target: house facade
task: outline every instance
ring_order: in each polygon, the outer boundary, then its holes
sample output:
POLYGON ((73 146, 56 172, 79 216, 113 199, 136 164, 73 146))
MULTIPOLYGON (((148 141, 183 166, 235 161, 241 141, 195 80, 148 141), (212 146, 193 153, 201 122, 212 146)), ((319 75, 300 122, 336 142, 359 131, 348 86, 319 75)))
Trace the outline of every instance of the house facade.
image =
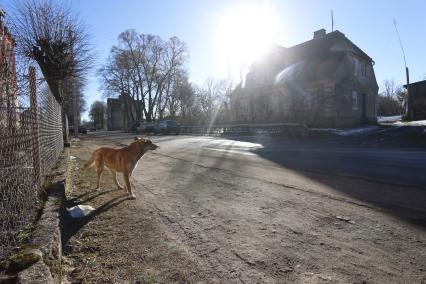
POLYGON ((256 62, 251 66, 243 82, 232 92, 230 99, 233 123, 268 123, 297 122, 316 127, 327 127, 355 125, 376 122, 376 103, 378 92, 378 87, 373 69, 374 61, 339 31, 335 31, 327 34, 325 30, 315 31, 313 39, 298 45, 287 48, 276 45, 271 46, 267 52, 256 62))
MULTIPOLYGON (((425 120, 426 118, 426 80, 415 82, 409 84, 409 89, 411 110, 411 119, 414 120, 425 120)), ((404 85, 404 88, 407 88, 407 85, 404 85)))

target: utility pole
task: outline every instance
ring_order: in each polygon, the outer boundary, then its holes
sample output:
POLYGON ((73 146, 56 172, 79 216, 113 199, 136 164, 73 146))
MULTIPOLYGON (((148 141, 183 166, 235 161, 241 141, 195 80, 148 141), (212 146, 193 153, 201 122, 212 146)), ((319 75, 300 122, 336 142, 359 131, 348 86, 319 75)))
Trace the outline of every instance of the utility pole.
POLYGON ((393 19, 393 22, 395 29, 399 42, 403 56, 405 66, 406 76, 407 95, 406 100, 406 113, 405 115, 407 120, 411 120, 413 119, 412 114, 412 110, 410 93, 409 74, 409 70, 407 66, 405 54, 401 39, 399 33, 397 26, 397 23, 395 19, 393 19))

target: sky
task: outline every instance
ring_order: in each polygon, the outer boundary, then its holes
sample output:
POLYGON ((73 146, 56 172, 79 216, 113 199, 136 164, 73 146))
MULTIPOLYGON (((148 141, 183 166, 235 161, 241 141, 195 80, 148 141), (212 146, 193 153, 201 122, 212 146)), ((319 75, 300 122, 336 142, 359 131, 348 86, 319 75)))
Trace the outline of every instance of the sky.
MULTIPOLYGON (((106 0, 69 0, 70 4, 75 8, 85 23, 90 34, 97 59, 85 90, 88 107, 94 100, 104 100, 95 71, 104 63, 109 54, 111 47, 116 44, 119 33, 129 29, 134 29, 139 33, 160 35, 164 40, 176 35, 187 44, 189 51, 189 59, 187 63, 191 81, 201 85, 208 77, 221 78, 230 77, 229 57, 237 57, 238 53, 231 47, 237 44, 229 41, 230 30, 235 33, 231 19, 240 17, 241 11, 251 10, 250 19, 246 25, 250 30, 260 24, 264 29, 273 30, 272 42, 288 47, 311 39, 314 31, 323 28, 331 32, 331 9, 334 16, 334 29, 342 32, 373 59, 375 63, 374 69, 379 86, 387 79, 393 79, 399 84, 405 83, 405 69, 401 50, 392 20, 396 20, 405 52, 411 82, 426 79, 426 18, 423 13, 426 9, 426 1, 421 0, 403 1, 384 0, 368 1, 363 0, 351 1, 328 0, 324 1, 254 0, 249 1, 231 0, 122 0, 118 1, 106 0), (267 16, 252 16, 252 11, 267 11, 267 16), (268 21, 267 27, 261 25, 268 21)), ((252 40, 243 43, 249 45, 263 39, 262 32, 257 31, 252 40)), ((1 0, 1 5, 7 10, 13 0, 1 0)), ((244 33, 251 37, 251 31, 246 29, 244 33)), ((240 44, 237 49, 243 49, 240 44)), ((88 118, 86 113, 82 118, 88 118)))

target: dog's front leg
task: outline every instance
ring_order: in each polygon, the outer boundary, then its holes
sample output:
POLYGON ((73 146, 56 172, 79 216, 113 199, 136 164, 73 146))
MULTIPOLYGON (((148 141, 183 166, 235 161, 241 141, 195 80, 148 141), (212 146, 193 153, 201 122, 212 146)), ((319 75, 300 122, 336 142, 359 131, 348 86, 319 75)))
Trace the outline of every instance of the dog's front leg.
POLYGON ((124 173, 124 178, 128 195, 132 198, 135 199, 136 197, 134 193, 132 192, 129 178, 130 178, 130 177, 129 173, 124 173))

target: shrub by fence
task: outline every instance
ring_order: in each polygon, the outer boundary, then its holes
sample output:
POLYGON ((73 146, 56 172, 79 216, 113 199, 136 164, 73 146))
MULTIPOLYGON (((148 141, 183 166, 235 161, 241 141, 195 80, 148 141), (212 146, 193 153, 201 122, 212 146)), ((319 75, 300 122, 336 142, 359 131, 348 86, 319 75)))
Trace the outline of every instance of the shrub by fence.
POLYGON ((4 259, 15 245, 21 236, 21 232, 27 228, 34 220, 40 206, 40 193, 45 175, 56 164, 57 160, 63 149, 63 140, 61 107, 47 88, 37 88, 34 68, 30 67, 29 76, 29 94, 23 94, 17 95, 16 90, 10 87, 10 80, 1 80, 0 99, 0 224, 0 260, 4 259))

